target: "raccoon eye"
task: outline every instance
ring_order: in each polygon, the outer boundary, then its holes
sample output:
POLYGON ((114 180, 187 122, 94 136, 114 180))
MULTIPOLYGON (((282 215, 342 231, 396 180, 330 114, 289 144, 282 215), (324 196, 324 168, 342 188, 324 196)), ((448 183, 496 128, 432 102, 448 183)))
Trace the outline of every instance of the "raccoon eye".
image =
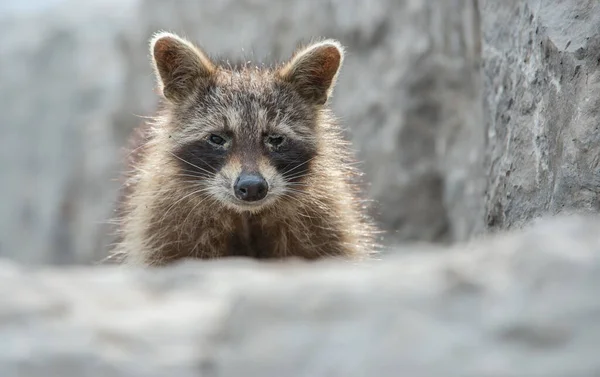
POLYGON ((225 144, 226 142, 226 140, 220 136, 215 134, 211 134, 209 137, 209 141, 213 144, 218 145, 220 146, 225 144))
POLYGON ((283 136, 268 136, 266 140, 268 144, 269 144, 274 147, 279 147, 284 141, 285 140, 283 136))

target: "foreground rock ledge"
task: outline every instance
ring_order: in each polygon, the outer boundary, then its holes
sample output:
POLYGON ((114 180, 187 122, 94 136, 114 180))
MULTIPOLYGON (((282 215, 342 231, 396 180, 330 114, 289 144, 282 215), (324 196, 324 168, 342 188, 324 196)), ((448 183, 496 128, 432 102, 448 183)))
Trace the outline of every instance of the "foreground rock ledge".
POLYGON ((421 249, 415 246, 375 262, 360 266, 338 263, 260 264, 252 261, 234 260, 206 263, 185 263, 161 270, 145 271, 115 267, 29 268, 7 263, 0 264, 0 375, 4 377, 139 376, 259 376, 263 377, 324 376, 545 376, 595 376, 600 370, 600 298, 600 219, 569 217, 543 221, 524 232, 508 234, 447 250, 421 249))

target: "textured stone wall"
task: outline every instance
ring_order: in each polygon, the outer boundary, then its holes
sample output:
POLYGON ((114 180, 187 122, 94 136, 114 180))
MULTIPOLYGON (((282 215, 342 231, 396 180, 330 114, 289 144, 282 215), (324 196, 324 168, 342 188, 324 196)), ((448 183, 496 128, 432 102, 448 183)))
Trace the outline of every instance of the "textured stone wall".
POLYGON ((487 225, 494 230, 518 226, 540 215, 568 210, 599 211, 600 205, 600 3, 596 1, 509 0, 495 1, 482 1, 482 16, 484 28, 483 46, 485 81, 485 116, 488 133, 487 164, 488 180, 485 211, 487 225))
POLYGON ((600 278, 600 219, 574 218, 543 222, 523 233, 513 233, 447 249, 405 248, 384 261, 354 266, 337 263, 269 264, 247 261, 182 264, 158 271, 80 267, 31 269, 5 262, 0 264, 0 375, 4 377, 76 377, 191 376, 248 377, 402 376, 421 377, 496 376, 593 377, 598 375, 600 339, 600 300, 596 299, 600 278))

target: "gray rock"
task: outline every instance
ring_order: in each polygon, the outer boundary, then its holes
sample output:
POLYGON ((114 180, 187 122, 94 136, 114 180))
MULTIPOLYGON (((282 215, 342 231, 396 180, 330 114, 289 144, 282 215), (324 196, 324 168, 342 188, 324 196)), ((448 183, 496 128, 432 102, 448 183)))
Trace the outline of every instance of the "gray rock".
POLYGON ((600 59, 600 3, 594 1, 510 0, 506 1, 483 1, 482 14, 484 29, 485 115, 488 132, 487 167, 489 176, 485 208, 487 226, 493 229, 503 229, 521 225, 531 219, 547 213, 557 213, 563 211, 600 211, 600 59))
POLYGON ((2 154, 0 198, 0 254, 24 262, 49 263, 87 263, 101 258, 111 240, 104 224, 111 216, 123 154, 121 148, 132 129, 153 113, 157 98, 153 91, 153 78, 148 58, 148 38, 160 28, 184 34, 213 53, 227 57, 272 61, 287 58, 298 42, 321 36, 339 38, 348 48, 348 54, 332 104, 343 121, 366 174, 368 196, 378 202, 373 213, 389 234, 388 240, 444 241, 465 239, 483 225, 483 184, 480 163, 483 151, 478 74, 477 13, 472 1, 423 2, 384 0, 339 1, 301 0, 266 1, 262 0, 196 2, 192 1, 167 2, 156 0, 60 0, 28 2, 9 0, 0 5, 1 48, 0 55, 0 150, 2 154))
POLYGON ((13 7, 2 5, 0 24, 4 32, 0 34, 0 125, 0 254, 23 262, 48 263, 80 263, 100 258, 101 245, 106 243, 106 230, 102 225, 112 213, 111 205, 118 187, 114 179, 118 170, 119 145, 122 138, 114 131, 123 124, 113 124, 118 115, 134 110, 125 107, 127 62, 126 57, 119 49, 119 37, 133 17, 132 1, 97 1, 85 2, 58 0, 51 2, 38 1, 36 5, 25 2, 13 7))
POLYGON ((185 376, 312 376, 428 376, 595 377, 600 367, 597 351, 600 346, 600 301, 596 299, 600 276, 600 218, 557 218, 539 223, 530 229, 483 239, 445 249, 408 248, 384 260, 351 266, 336 262, 301 263, 261 263, 245 259, 199 263, 187 262, 159 270, 128 270, 122 267, 29 268, 6 261, 0 264, 0 374, 4 377, 185 376))

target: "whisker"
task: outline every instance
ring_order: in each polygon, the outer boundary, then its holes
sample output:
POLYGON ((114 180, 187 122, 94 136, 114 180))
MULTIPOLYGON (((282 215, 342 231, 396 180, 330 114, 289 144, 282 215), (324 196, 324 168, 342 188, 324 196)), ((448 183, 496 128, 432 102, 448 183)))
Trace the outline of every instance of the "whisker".
MULTIPOLYGON (((179 170, 184 173, 198 174, 198 171, 186 169, 180 168, 179 170)), ((213 174, 215 173, 210 173, 213 174)))
MULTIPOLYGON (((281 196, 288 199, 293 200, 301 207, 303 207, 306 205, 301 200, 293 196, 288 194, 289 193, 282 193, 281 196)), ((307 215, 307 216, 304 217, 312 218, 311 217, 307 215)))
MULTIPOLYGON (((196 155, 195 157, 197 158, 205 164, 211 169, 214 171, 218 170, 214 168, 214 167, 198 156, 196 155)), ((184 161, 187 163, 197 168, 199 168, 198 167, 192 164, 187 161, 184 161)), ((172 152, 169 153, 173 154, 172 152)))
POLYGON ((123 252, 117 252, 113 254, 111 254, 100 260, 93 263, 95 265, 101 265, 110 261, 114 261, 116 263, 120 263, 124 261, 127 255, 123 252))
POLYGON ((175 177, 189 177, 203 179, 207 179, 211 177, 207 176, 200 175, 186 174, 176 174, 172 176, 175 177))
MULTIPOLYGON (((316 158, 316 156, 295 167, 291 169, 285 171, 283 174, 289 173, 290 172, 312 160, 315 158, 316 158)), ((284 169, 297 162, 301 160, 304 157, 299 157, 294 160, 288 163, 284 168, 284 169)))
POLYGON ((198 184, 202 182, 198 180, 184 180, 180 182, 187 183, 198 184))
POLYGON ((289 187, 285 189, 286 191, 298 194, 304 195, 307 197, 309 197, 311 202, 318 204, 321 208, 326 209, 327 209, 327 206, 322 202, 314 197, 314 195, 309 195, 309 193, 291 188, 290 189, 289 187))
MULTIPOLYGON (((293 199, 301 203, 301 208, 299 208, 299 212, 298 213, 299 215, 308 219, 311 220, 311 226, 314 227, 319 228, 323 230, 329 231, 334 229, 331 227, 325 227, 316 224, 312 221, 318 219, 318 217, 312 216, 309 215, 306 208, 302 208, 304 207, 304 203, 300 202, 299 199, 284 193, 282 196, 287 197, 285 198, 293 199)), ((307 234, 309 233, 311 232, 307 232, 307 234)))
POLYGON ((292 175, 283 175, 284 177, 285 178, 289 180, 304 177, 309 177, 314 175, 315 174, 309 171, 299 171, 301 172, 296 172, 296 174, 292 175))
POLYGON ((296 176, 290 177, 285 177, 288 182, 291 183, 296 183, 291 181, 296 180, 303 178, 309 178, 313 176, 310 174, 301 174, 296 176))
POLYGON ((212 172, 197 166, 179 157, 173 153, 169 151, 168 153, 172 154, 171 155, 185 163, 189 164, 190 166, 194 167, 199 170, 207 173, 208 174, 214 174, 216 171, 216 169, 209 164, 207 164, 204 160, 200 160, 205 163, 213 170, 212 172))
POLYGON ((175 207, 175 205, 176 205, 185 199, 193 195, 204 192, 208 191, 208 188, 201 188, 203 189, 196 190, 186 195, 179 199, 170 206, 165 213, 158 223, 162 223, 167 216, 171 209, 175 207))
POLYGON ((289 187, 287 187, 286 190, 287 191, 303 194, 308 194, 307 192, 299 190, 289 187))
POLYGON ((199 206, 206 201, 206 200, 211 197, 208 197, 201 200, 192 207, 181 224, 182 224, 181 228, 180 237, 182 236, 182 232, 184 231, 185 227, 190 216, 195 210, 199 206))
POLYGON ((306 164, 315 159, 318 156, 315 156, 302 163, 287 171, 282 174, 284 176, 285 176, 293 171, 306 164))
POLYGON ((299 157, 294 160, 288 163, 284 168, 285 169, 286 169, 291 165, 294 163, 299 161, 302 157, 299 157))

